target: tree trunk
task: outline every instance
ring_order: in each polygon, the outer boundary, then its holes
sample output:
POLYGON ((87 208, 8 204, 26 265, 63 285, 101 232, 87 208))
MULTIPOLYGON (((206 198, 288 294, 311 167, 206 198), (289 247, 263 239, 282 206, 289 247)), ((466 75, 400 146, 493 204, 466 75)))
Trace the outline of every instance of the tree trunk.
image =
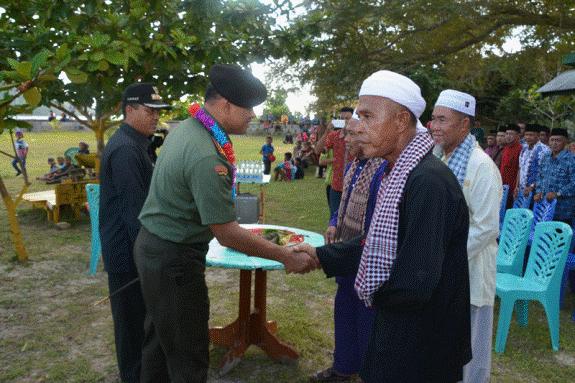
POLYGON ((98 157, 100 157, 104 149, 105 144, 104 139, 104 133, 107 127, 104 120, 100 119, 99 119, 95 121, 94 122, 94 129, 96 136, 97 141, 97 145, 98 157))
POLYGON ((25 248, 18 221, 16 211, 16 206, 10 195, 7 190, 0 175, 0 195, 1 195, 7 210, 7 214, 10 226, 11 237, 19 262, 24 263, 28 261, 28 256, 25 248))
POLYGON ((104 136, 105 131, 112 125, 107 120, 101 119, 96 119, 91 125, 92 130, 95 132, 97 144, 97 154, 95 171, 97 176, 99 176, 100 170, 100 164, 101 156, 105 147, 104 136))

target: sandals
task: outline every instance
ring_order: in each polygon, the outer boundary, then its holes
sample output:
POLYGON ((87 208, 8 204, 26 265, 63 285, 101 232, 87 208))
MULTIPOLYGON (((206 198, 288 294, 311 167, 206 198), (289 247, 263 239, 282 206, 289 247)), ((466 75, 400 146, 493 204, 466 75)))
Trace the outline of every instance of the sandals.
POLYGON ((324 370, 320 371, 313 375, 309 377, 309 382, 352 382, 355 375, 346 375, 338 373, 333 367, 331 367, 324 370))

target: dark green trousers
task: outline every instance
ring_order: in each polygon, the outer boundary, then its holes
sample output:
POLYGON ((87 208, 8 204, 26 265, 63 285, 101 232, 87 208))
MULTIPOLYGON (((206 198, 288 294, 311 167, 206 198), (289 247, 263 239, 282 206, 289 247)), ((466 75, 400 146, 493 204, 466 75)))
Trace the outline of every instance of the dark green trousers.
POLYGON ((194 383, 206 382, 209 362, 209 333, 208 329, 209 309, 209 301, 205 277, 205 251, 199 251, 188 246, 163 240, 142 227, 135 242, 134 253, 146 309, 145 334, 142 352, 141 383, 154 382, 194 383))

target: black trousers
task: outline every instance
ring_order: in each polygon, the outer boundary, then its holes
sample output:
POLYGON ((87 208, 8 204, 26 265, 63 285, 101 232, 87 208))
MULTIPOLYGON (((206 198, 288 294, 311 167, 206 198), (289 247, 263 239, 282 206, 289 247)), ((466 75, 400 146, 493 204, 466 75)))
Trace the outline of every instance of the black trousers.
MULTIPOLYGON (((141 353, 144 336, 144 321, 146 313, 145 307, 139 283, 135 283, 116 295, 110 298, 112 315, 113 319, 117 361, 122 382, 131 383, 140 381, 141 359, 141 353)), ((123 273, 108 273, 108 282, 110 294, 121 288, 138 277, 137 271, 123 273)))
POLYGON ((142 353, 142 365, 141 382, 146 383, 166 382, 181 383, 206 383, 209 364, 209 332, 208 328, 209 310, 209 301, 207 287, 205 280, 205 252, 193 249, 188 246, 163 240, 142 227, 138 235, 134 248, 135 258, 147 312, 145 323, 145 336, 142 353))
POLYGON ((271 170, 271 162, 269 160, 265 159, 263 160, 264 166, 264 170, 263 174, 267 175, 270 174, 271 170))

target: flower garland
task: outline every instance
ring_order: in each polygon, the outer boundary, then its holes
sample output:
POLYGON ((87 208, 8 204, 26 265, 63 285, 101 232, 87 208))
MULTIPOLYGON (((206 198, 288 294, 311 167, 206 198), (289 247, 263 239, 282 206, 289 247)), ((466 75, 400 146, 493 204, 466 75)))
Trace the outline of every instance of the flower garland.
POLYGON ((188 111, 189 115, 199 121, 206 129, 210 134, 215 142, 217 150, 225 157, 232 167, 232 197, 235 201, 236 195, 236 175, 237 171, 236 166, 236 159, 232 144, 225 132, 221 129, 216 121, 197 103, 194 103, 189 106, 188 111))

